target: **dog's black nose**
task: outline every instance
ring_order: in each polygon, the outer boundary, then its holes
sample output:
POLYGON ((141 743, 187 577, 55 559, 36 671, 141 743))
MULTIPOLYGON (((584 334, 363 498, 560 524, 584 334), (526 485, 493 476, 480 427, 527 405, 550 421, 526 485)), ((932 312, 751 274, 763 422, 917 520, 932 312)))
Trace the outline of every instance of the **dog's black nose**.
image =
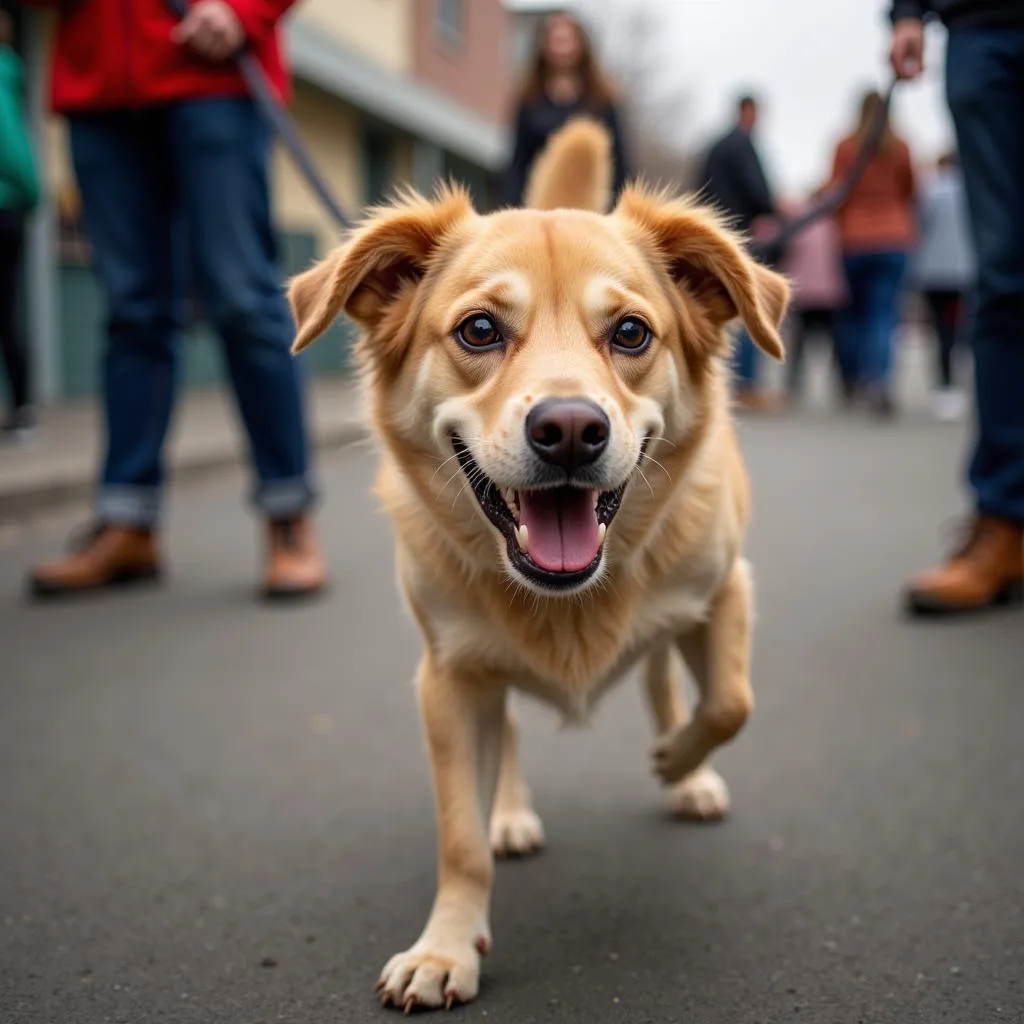
POLYGON ((528 414, 525 425, 528 442, 533 450, 542 460, 561 467, 570 472, 596 462, 607 446, 610 430, 610 422, 606 414, 591 400, 580 398, 567 399, 548 399, 537 404, 528 414))

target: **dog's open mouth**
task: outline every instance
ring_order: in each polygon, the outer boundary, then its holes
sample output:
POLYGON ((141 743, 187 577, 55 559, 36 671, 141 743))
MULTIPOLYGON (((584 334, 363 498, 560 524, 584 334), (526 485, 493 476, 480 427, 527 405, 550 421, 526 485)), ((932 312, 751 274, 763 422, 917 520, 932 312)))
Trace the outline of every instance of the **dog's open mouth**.
POLYGON ((628 480, 614 490, 603 491, 569 485, 524 489, 499 489, 481 470, 463 441, 456 435, 451 439, 458 460, 485 515, 505 538, 510 561, 517 570, 532 581, 551 589, 573 588, 587 581, 599 568, 607 529, 618 512, 628 480))

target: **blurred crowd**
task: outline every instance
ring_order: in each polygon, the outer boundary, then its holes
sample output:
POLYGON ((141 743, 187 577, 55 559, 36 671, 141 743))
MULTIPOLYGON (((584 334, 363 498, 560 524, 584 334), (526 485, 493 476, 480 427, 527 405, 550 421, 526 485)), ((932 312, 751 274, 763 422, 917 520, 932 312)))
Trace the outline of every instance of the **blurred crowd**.
POLYGON ((755 239, 767 242, 768 260, 788 275, 793 287, 785 394, 773 393, 763 383, 758 352, 742 330, 737 340, 737 405, 742 411, 773 412, 800 400, 807 343, 819 339, 830 348, 839 399, 847 407, 862 402, 879 417, 892 417, 897 409, 894 384, 894 350, 903 326, 921 322, 933 341, 933 411, 941 421, 961 419, 968 405, 962 383, 967 370, 962 342, 975 276, 973 248, 963 180, 955 151, 926 166, 915 162, 908 145, 891 126, 886 98, 874 90, 864 94, 851 130, 837 142, 829 174, 805 197, 773 196, 753 141, 759 110, 756 97, 747 94, 738 101, 736 124, 709 149, 701 177, 705 193, 755 239), (770 245, 785 221, 801 217, 818 204, 826 211, 782 244, 770 245), (848 193, 833 211, 829 196, 852 181, 848 193))
MULTIPOLYGON (((160 575, 165 440, 176 396, 184 285, 180 259, 187 259, 209 320, 220 336, 255 470, 254 507, 266 523, 267 561, 261 587, 268 597, 319 592, 328 581, 310 517, 317 493, 307 436, 302 381, 289 352, 292 328, 279 277, 266 181, 271 132, 234 60, 243 47, 256 57, 277 99, 287 102, 290 84, 280 55, 278 22, 290 0, 195 0, 181 5, 158 0, 81 0, 58 9, 51 92, 54 109, 66 118, 86 229, 108 306, 104 386, 106 450, 97 490, 95 519, 66 555, 31 570, 33 592, 50 596, 160 575)), ((937 15, 948 27, 947 89, 960 149, 922 167, 889 121, 888 100, 876 92, 866 94, 812 195, 794 198, 774 194, 757 150, 758 97, 742 96, 733 122, 706 153, 698 185, 794 284, 785 396, 768 391, 756 349, 742 329, 735 344, 736 405, 742 411, 771 412, 800 398, 808 345, 820 337, 831 349, 839 399, 889 419, 897 410, 895 342, 919 298, 934 344, 934 412, 945 421, 964 415, 968 351, 973 351, 979 429, 970 480, 976 499, 967 540, 942 568, 911 583, 907 598, 916 610, 959 611, 1001 602, 1024 591, 1024 152, 1020 82, 1024 77, 1024 5, 1010 0, 893 0, 892 64, 901 79, 917 76, 924 60, 924 18, 937 15), (839 207, 781 244, 772 244, 780 226, 845 189, 839 207)), ((606 123, 614 139, 616 193, 632 173, 619 101, 578 18, 561 12, 543 18, 514 113, 513 150, 501 190, 504 203, 519 202, 532 163, 554 130, 584 114, 606 123)), ((22 239, 38 186, 21 114, 21 70, 9 46, 10 23, 0 14, 0 335, 12 399, 3 432, 18 437, 34 428, 25 346, 15 314, 22 239)))

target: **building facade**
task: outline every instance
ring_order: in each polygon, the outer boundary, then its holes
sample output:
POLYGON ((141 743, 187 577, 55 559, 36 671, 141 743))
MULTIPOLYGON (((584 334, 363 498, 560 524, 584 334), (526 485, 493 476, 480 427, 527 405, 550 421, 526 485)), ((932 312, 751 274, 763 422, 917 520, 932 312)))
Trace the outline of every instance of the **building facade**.
MULTIPOLYGON (((508 15, 501 0, 299 0, 286 19, 284 34, 295 82, 291 110, 316 166, 345 210, 354 216, 402 182, 430 192, 439 177, 462 179, 482 208, 489 204, 494 180, 507 159, 506 111, 511 80, 508 15)), ((97 389, 104 320, 103 298, 89 266, 88 241, 81 229, 63 122, 47 113, 48 56, 53 27, 51 15, 16 10, 18 47, 26 63, 29 114, 45 187, 44 201, 31 226, 27 260, 26 311, 40 400, 55 401, 93 395, 97 389)), ((273 205, 281 239, 283 273, 294 274, 337 242, 339 232, 285 151, 278 146, 273 159, 273 205)), ((219 353, 202 322, 190 326, 186 341, 186 384, 197 388, 220 381, 219 353)), ((351 329, 343 323, 301 357, 312 373, 345 373, 351 329)))

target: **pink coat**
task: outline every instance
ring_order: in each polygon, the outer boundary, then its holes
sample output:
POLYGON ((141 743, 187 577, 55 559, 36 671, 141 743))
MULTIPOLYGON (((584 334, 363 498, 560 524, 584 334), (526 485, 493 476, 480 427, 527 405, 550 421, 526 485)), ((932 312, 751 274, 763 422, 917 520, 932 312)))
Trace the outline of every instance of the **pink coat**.
POLYGON ((825 216, 807 227, 790 242, 780 269, 789 277, 792 287, 792 305, 794 309, 839 309, 846 303, 846 285, 837 226, 833 218, 825 216))

